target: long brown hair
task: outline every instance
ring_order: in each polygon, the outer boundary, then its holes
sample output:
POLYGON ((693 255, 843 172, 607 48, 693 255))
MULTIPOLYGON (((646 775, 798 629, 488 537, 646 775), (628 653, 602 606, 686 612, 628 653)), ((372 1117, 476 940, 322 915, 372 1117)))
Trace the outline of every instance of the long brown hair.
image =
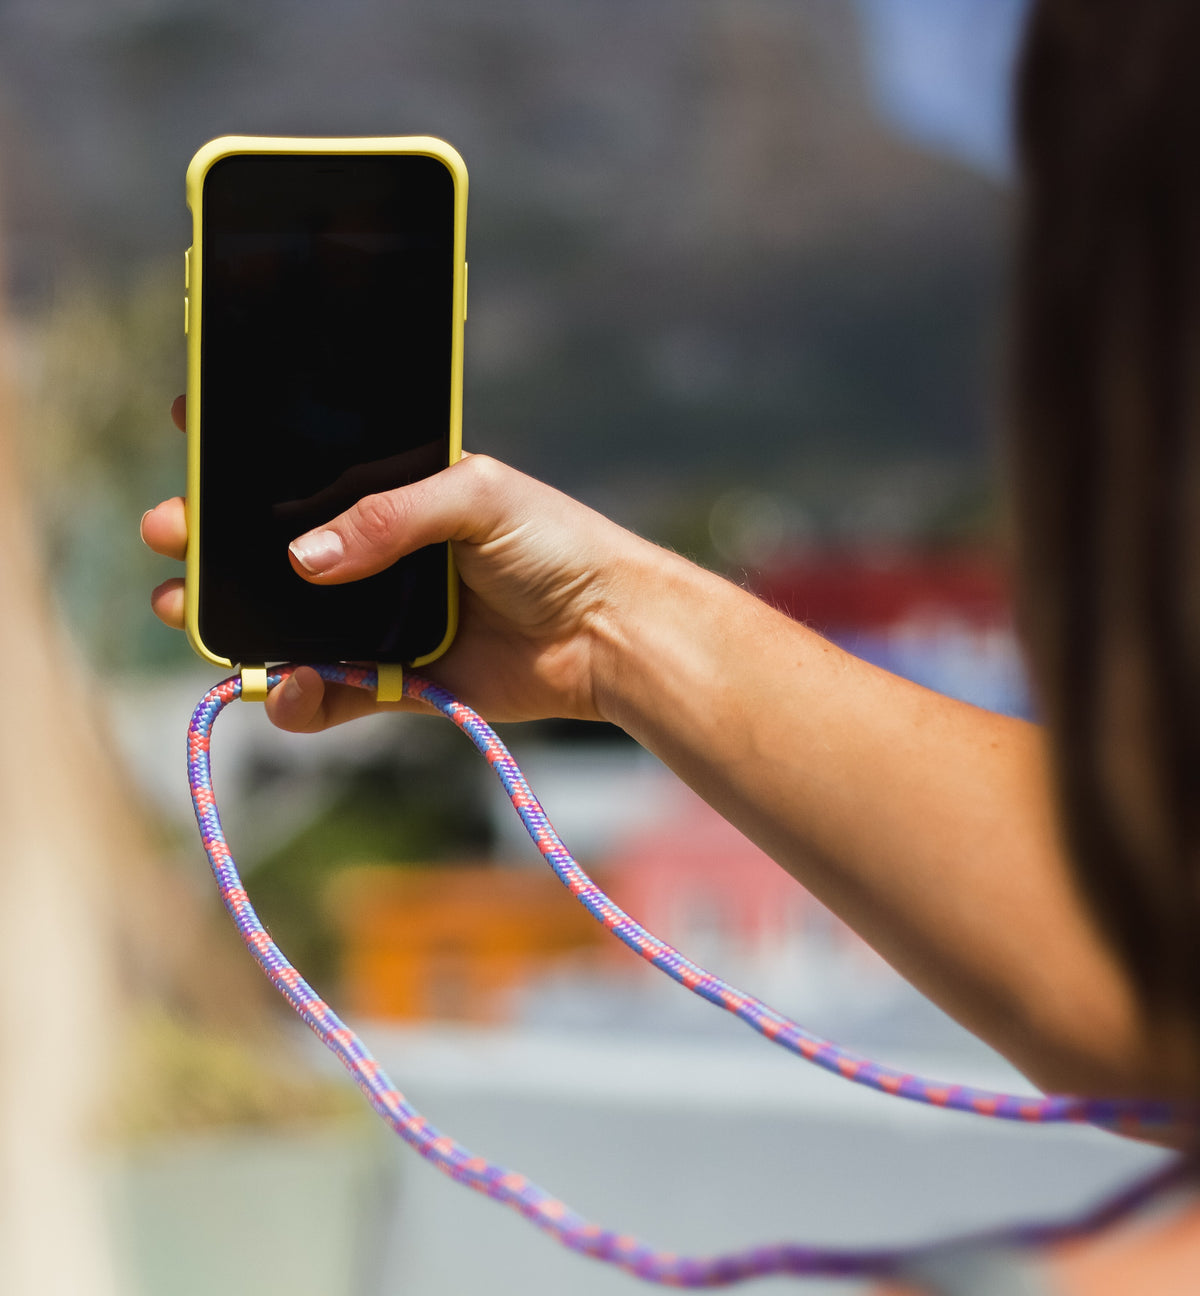
POLYGON ((1200 0, 1041 0, 1031 16, 1018 82, 1017 134, 1022 186, 1014 354, 1013 449, 1022 612, 1037 688, 1052 735, 1065 829, 1081 886, 1153 1014, 1200 1027, 1200 0))

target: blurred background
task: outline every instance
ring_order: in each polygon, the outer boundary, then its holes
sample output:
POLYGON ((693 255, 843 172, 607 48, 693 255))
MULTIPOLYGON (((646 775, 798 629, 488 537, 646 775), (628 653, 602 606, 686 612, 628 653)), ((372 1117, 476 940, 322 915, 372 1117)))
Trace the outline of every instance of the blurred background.
MULTIPOLYGON (((746 585, 860 654, 940 690, 1013 714, 1029 713, 1006 585, 1001 456, 1006 245, 1012 209, 1008 86, 1026 0, 314 0, 0 0, 0 237, 6 394, 0 425, 0 630, 14 695, 0 741, 0 805, 9 828, 0 952, 11 995, 0 1125, 8 1215, 4 1291, 134 1296, 618 1292, 636 1281, 561 1252, 517 1218, 445 1181, 372 1122, 351 1086, 269 999, 214 903, 185 788, 182 732, 211 673, 148 612, 148 589, 172 573, 137 541, 140 512, 184 487, 184 455, 167 410, 183 385, 184 168, 198 145, 218 134, 439 134, 461 150, 471 175, 465 439, 746 585)), ((741 1247, 760 1241, 899 1242, 1079 1204, 1157 1155, 1086 1131, 995 1131, 956 1116, 903 1109, 806 1069, 667 982, 607 937, 546 874, 482 761, 444 721, 385 717, 315 738, 281 736, 248 706, 222 722, 215 772, 230 840, 266 923, 305 973, 357 1025, 418 1108, 477 1152, 521 1169, 589 1216, 678 1251, 741 1247)), ((1000 1087, 1024 1082, 924 1000, 813 900, 617 730, 566 723, 512 727, 505 735, 566 841, 622 905, 695 958, 835 1039, 911 1068, 1000 1087)))

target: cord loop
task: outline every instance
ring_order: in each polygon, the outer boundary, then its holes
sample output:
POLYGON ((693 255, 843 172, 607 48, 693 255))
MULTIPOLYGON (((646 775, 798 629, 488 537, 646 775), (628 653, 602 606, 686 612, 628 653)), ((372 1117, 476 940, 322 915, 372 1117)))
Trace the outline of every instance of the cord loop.
MULTIPOLYGON (((937 1254, 946 1244, 901 1249, 843 1250, 787 1244, 759 1247, 724 1256, 691 1258, 658 1251, 634 1238, 595 1226, 525 1177, 475 1155, 428 1123, 395 1087, 366 1047, 290 964, 261 923, 249 899, 224 836, 212 786, 209 752, 213 724, 224 707, 241 695, 241 677, 233 676, 210 689, 195 708, 188 731, 188 775, 200 834, 223 901, 249 951, 284 998, 345 1067, 381 1118, 406 1142, 450 1177, 513 1208, 567 1247, 662 1285, 689 1287, 719 1286, 770 1274, 882 1277, 892 1275, 917 1256, 937 1254)), ((696 964, 637 923, 598 888, 565 847, 505 745, 481 717, 442 688, 416 675, 404 676, 403 696, 432 704, 465 733, 495 771, 532 840, 553 871, 585 908, 628 947, 692 992, 736 1016, 777 1045, 847 1080, 900 1098, 995 1119, 1039 1123, 1090 1123, 1125 1132, 1171 1127, 1194 1121, 1195 1112, 1165 1101, 1052 1095, 1031 1098, 936 1081, 905 1073, 841 1049, 696 964)), ((981 1244, 1037 1245, 1083 1236, 1109 1225, 1189 1176, 1192 1163, 1181 1158, 1080 1218, 1064 1223, 1024 1225, 967 1239, 981 1244)), ((376 670, 339 665, 314 666, 323 679, 375 691, 376 670)), ((266 686, 272 690, 296 668, 292 665, 270 668, 266 686)))

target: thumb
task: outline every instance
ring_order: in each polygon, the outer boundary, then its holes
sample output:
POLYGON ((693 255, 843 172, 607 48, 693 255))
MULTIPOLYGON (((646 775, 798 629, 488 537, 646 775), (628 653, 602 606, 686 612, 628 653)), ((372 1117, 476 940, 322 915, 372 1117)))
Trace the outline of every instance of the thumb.
POLYGON ((497 531, 513 490, 512 480, 520 475, 486 456, 472 455, 433 476, 395 490, 369 495, 329 522, 295 539, 288 547, 294 571, 315 584, 335 584, 360 579, 383 570, 403 556, 426 545, 451 541, 484 541, 497 531))

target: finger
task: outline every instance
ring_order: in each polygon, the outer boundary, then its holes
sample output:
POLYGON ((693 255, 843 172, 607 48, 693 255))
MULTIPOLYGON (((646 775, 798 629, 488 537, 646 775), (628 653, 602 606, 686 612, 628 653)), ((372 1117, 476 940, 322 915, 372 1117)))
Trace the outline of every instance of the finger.
POLYGON ((266 701, 267 715, 273 724, 285 731, 299 733, 313 733, 370 713, 377 709, 374 694, 350 685, 328 684, 312 667, 300 666, 280 686, 272 690, 266 701))
POLYGON ((437 709, 422 700, 406 699, 398 702, 376 703, 374 694, 352 685, 327 682, 311 667, 301 666, 296 669, 283 684, 271 691, 266 702, 267 717, 278 727, 289 732, 315 733, 378 711, 399 711, 434 715, 437 709))
POLYGON ((140 532, 143 542, 152 550, 162 556, 182 561, 186 557, 187 535, 185 504, 180 496, 162 502, 143 515, 140 524, 140 532))
POLYGON ((183 579, 173 578, 157 586, 151 593, 151 606, 156 616, 167 625, 174 629, 182 629, 184 625, 184 604, 183 579))
POLYGON ((483 542, 499 528, 502 515, 512 525, 516 511, 515 486, 522 476, 487 456, 473 455, 433 476, 394 491, 370 495, 322 527, 298 537, 289 547, 293 568, 306 579, 322 585, 359 579, 387 568, 400 557, 426 545, 453 540, 483 542))
POLYGON ((186 431, 186 395, 179 395, 174 400, 171 407, 171 417, 177 428, 181 431, 186 431))

